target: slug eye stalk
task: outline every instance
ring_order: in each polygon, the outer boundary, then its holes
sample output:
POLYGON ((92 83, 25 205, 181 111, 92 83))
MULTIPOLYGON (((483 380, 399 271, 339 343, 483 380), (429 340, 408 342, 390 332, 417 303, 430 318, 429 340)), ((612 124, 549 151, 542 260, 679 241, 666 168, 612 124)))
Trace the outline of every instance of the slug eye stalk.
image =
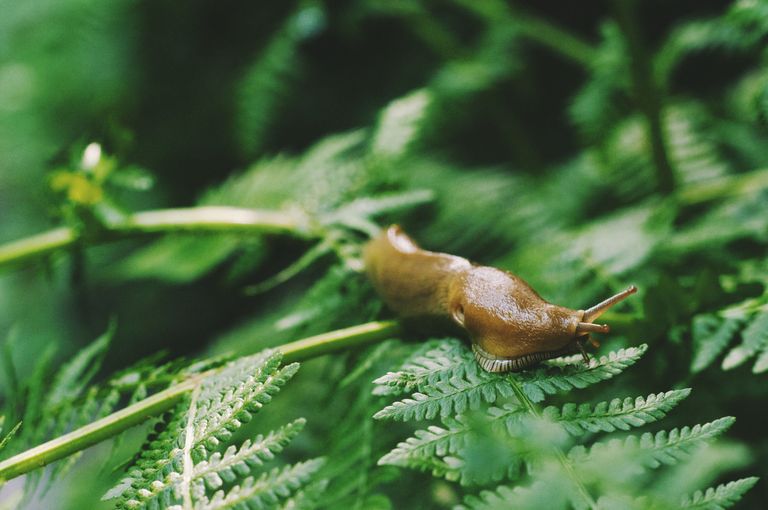
POLYGON ((612 306, 622 301, 637 291, 636 286, 632 285, 619 293, 586 310, 583 315, 582 320, 577 325, 576 330, 576 334, 579 338, 576 343, 585 363, 589 363, 589 356, 584 348, 584 342, 589 341, 595 347, 600 346, 598 342, 589 336, 590 333, 607 333, 611 330, 607 324, 597 324, 591 323, 612 306))
MULTIPOLYGON (((622 301, 637 291, 637 286, 632 285, 620 293, 619 293, 586 310, 580 324, 588 323, 592 322, 612 306, 622 301)), ((601 332, 608 332, 607 331, 599 331, 601 332)))
POLYGON ((604 324, 594 324, 590 322, 579 322, 576 328, 576 334, 579 336, 589 333, 606 333, 610 332, 609 326, 604 324))

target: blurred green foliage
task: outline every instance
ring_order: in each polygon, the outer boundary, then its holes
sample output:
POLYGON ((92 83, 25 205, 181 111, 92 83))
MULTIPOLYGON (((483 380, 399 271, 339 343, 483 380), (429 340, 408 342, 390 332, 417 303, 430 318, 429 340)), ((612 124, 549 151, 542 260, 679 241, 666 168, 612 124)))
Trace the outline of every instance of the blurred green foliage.
MULTIPOLYGON (((762 0, 684 3, 619 0, 588 4, 449 0, 226 2, 0 0, 0 242, 11 241, 63 224, 85 234, 71 249, 0 274, 1 444, 4 458, 171 384, 186 370, 200 371, 183 357, 248 354, 301 337, 389 315, 359 271, 359 246, 375 226, 398 221, 424 246, 511 270, 531 283, 546 299, 579 309, 632 282, 641 294, 610 314, 605 353, 648 344, 646 355, 609 384, 549 397, 547 409, 567 411, 568 406, 694 389, 660 425, 641 419, 645 441, 666 441, 666 432, 735 415, 727 440, 688 453, 688 460, 665 470, 639 472, 606 425, 586 428, 591 460, 581 465, 586 485, 602 508, 666 508, 686 495, 688 508, 729 506, 756 482, 738 507, 759 509, 768 496, 768 443, 763 432, 768 362, 768 51, 768 3, 762 0), (291 239, 275 235, 181 234, 97 244, 104 225, 138 210, 196 205, 240 206, 300 213, 311 220, 318 237, 291 239)), ((308 424, 282 455, 288 462, 327 457, 294 507, 347 508, 537 508, 567 506, 570 489, 549 449, 574 447, 565 431, 525 417, 505 433, 485 422, 514 397, 475 398, 471 414, 450 406, 443 423, 383 425, 371 417, 388 404, 371 382, 413 358, 429 334, 413 333, 400 340, 307 362, 275 402, 242 434, 267 433, 302 415, 308 424), (409 436, 423 437, 425 427, 476 431, 462 446, 462 465, 453 464, 455 450, 434 451, 415 462, 384 462, 428 471, 376 465, 409 436), (429 475, 463 469, 478 476, 467 487, 429 475)), ((23 506, 96 509, 142 444, 141 432, 29 477, 23 506)), ((12 481, 0 490, 0 509, 22 499, 20 482, 12 481)), ((460 363, 446 380, 476 384, 460 363)), ((443 391, 439 377, 406 391, 443 391)))

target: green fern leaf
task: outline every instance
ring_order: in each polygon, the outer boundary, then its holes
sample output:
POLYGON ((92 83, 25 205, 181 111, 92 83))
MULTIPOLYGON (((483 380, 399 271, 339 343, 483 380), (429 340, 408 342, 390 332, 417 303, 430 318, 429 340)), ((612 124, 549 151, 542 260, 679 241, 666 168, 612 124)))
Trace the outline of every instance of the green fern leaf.
POLYGON ((514 395, 512 388, 504 377, 486 372, 479 368, 474 359, 467 359, 459 371, 463 376, 452 377, 446 380, 440 380, 424 388, 424 392, 416 392, 411 397, 394 403, 375 413, 374 418, 379 419, 389 418, 402 421, 431 419, 439 415, 444 418, 453 415, 460 414, 470 409, 478 409, 483 402, 494 403, 498 397, 510 397, 514 395))
MULTIPOLYGON (((5 447, 16 434, 21 426, 23 422, 18 422, 5 436, 0 439, 0 451, 2 451, 5 447)), ((0 433, 2 430, 2 425, 4 421, 4 417, 0 417, 0 433)))
POLYGON ((661 431, 655 434, 648 433, 638 436, 631 435, 624 439, 614 439, 607 442, 599 442, 594 444, 588 452, 583 446, 574 447, 568 455, 574 462, 585 462, 600 456, 609 455, 611 451, 621 450, 636 457, 638 463, 650 468, 656 468, 663 464, 674 464, 686 457, 691 450, 705 442, 714 438, 726 431, 736 420, 732 417, 725 417, 708 423, 691 427, 676 428, 669 431, 661 431))
POLYGON ((684 508, 707 510, 724 510, 731 507, 739 501, 745 493, 751 489, 758 481, 758 477, 748 477, 725 484, 721 484, 715 488, 708 488, 705 492, 699 491, 690 496, 684 498, 681 506, 684 508))
MULTIPOLYGON (((281 503, 277 510, 314 510, 318 508, 322 508, 319 503, 322 499, 323 494, 326 492, 328 485, 328 480, 319 480, 319 481, 311 483, 302 489, 295 492, 293 496, 281 503)), ((315 477, 319 476, 316 473, 315 477)))
POLYGON ((478 496, 472 495, 466 497, 463 504, 456 506, 453 510, 526 510, 543 509, 554 510, 566 508, 567 500, 563 491, 553 490, 546 483, 536 482, 527 487, 520 486, 516 487, 500 486, 492 490, 482 491, 478 496))
POLYGON ((468 354, 464 354, 459 364, 452 355, 457 352, 454 347, 428 352, 437 355, 426 359, 439 361, 435 363, 415 365, 412 370, 386 376, 382 383, 395 386, 424 385, 423 391, 415 392, 411 397, 391 404, 374 415, 376 419, 389 418, 402 421, 431 419, 439 415, 443 418, 479 408, 482 402, 493 403, 500 397, 511 397, 514 393, 508 378, 519 384, 528 398, 535 402, 543 400, 545 395, 577 388, 583 388, 597 382, 612 378, 637 361, 648 347, 643 345, 639 347, 619 350, 585 364, 571 359, 573 364, 546 368, 519 374, 503 375, 488 373, 479 368, 475 360, 468 354), (446 351, 450 356, 439 356, 446 351))
POLYGON ((156 426, 156 431, 148 437, 139 456, 129 470, 128 475, 102 497, 106 500, 120 498, 116 505, 117 509, 132 509, 144 507, 147 501, 169 500, 176 484, 180 482, 182 468, 181 447, 184 443, 184 427, 187 420, 188 401, 183 401, 172 411, 166 414, 156 426))
POLYGON ((275 468, 269 472, 263 474, 257 479, 250 477, 246 478, 242 483, 229 490, 226 494, 222 491, 217 491, 210 500, 201 502, 195 509, 204 510, 219 510, 233 508, 246 508, 255 510, 272 509, 282 501, 288 498, 311 479, 324 463, 323 459, 315 459, 282 468, 275 468))
MULTIPOLYGON (((118 508, 169 507, 183 502, 188 505, 192 502, 208 505, 208 491, 217 491, 213 498, 224 498, 222 487, 244 479, 283 448, 303 428, 304 420, 298 420, 276 431, 243 443, 239 447, 231 444, 233 434, 271 399, 297 370, 298 363, 280 368, 281 353, 268 350, 261 353, 231 362, 203 380, 187 399, 181 403, 158 424, 158 431, 150 436, 128 476, 106 495, 104 499, 119 498, 118 508)), ((283 484, 294 485, 294 480, 265 474, 257 482, 258 489, 253 496, 257 502, 263 497, 270 498, 270 494, 283 492, 283 484)), ((239 495, 245 497, 246 490, 239 495)))
POLYGON ((377 128, 373 135, 371 143, 371 153, 378 157, 398 158, 407 152, 408 148, 417 138, 427 110, 433 99, 429 91, 425 90, 417 90, 392 102, 381 112, 377 128))
POLYGON ((757 353, 768 349, 768 313, 761 313, 742 331, 743 342, 734 348, 728 353, 723 361, 722 366, 724 370, 732 369, 742 364, 757 353))
POLYGON ((754 365, 752 370, 754 374, 762 373, 768 370, 768 348, 766 348, 757 358, 754 365))
POLYGON ((236 430, 245 422, 250 421, 252 415, 260 410, 299 369, 298 362, 277 370, 283 355, 268 350, 265 353, 247 357, 234 362, 204 385, 201 391, 195 422, 193 441, 193 450, 200 458, 204 458, 210 450, 218 447, 221 441, 227 441, 236 430))
POLYGON ((570 358, 567 364, 537 370, 509 376, 514 377, 527 397, 534 402, 540 402, 548 395, 577 388, 581 389, 595 383, 610 379, 619 374, 625 369, 634 364, 647 350, 647 345, 643 344, 639 346, 617 350, 599 358, 590 360, 588 364, 582 363, 575 358, 570 358))
POLYGON ((216 452, 208 459, 194 466, 193 479, 194 484, 204 484, 205 487, 192 488, 202 495, 206 488, 215 490, 220 488, 225 482, 230 483, 251 474, 254 469, 273 459, 275 454, 281 451, 304 427, 306 420, 298 419, 293 422, 271 432, 265 436, 257 436, 253 441, 247 440, 237 449, 233 444, 224 453, 216 452))
POLYGON ((632 427, 638 427, 662 419, 673 408, 690 394, 691 389, 680 389, 636 398, 614 399, 609 402, 600 402, 593 407, 589 404, 578 405, 573 403, 566 404, 561 408, 550 406, 543 410, 543 415, 547 418, 563 425, 568 432, 574 435, 580 435, 590 432, 612 432, 616 430, 628 430, 632 427))
POLYGON ((395 466, 422 468, 425 459, 435 457, 443 457, 460 452, 466 445, 467 436, 471 428, 463 419, 445 418, 444 422, 445 426, 441 427, 433 425, 424 430, 417 430, 412 437, 398 444, 396 448, 385 455, 378 461, 378 465, 397 465, 395 466))
POLYGON ((708 367, 726 348, 739 328, 741 321, 730 318, 721 319, 714 315, 696 315, 693 320, 692 332, 694 353, 691 365, 691 371, 696 373, 708 367))
POLYGON ((315 5, 291 15, 285 24, 273 37, 265 49, 249 67, 244 74, 235 95, 237 102, 237 132, 243 154, 249 157, 254 157, 264 144, 269 128, 274 121, 283 99, 287 96, 294 83, 299 65, 299 45, 304 38, 315 31, 311 26, 309 31, 303 30, 301 21, 311 17, 319 18, 313 24, 319 23, 323 13, 315 5))
POLYGON ((389 372, 374 381, 375 386, 373 393, 377 395, 394 395, 411 392, 415 390, 422 391, 426 386, 455 377, 464 377, 465 371, 473 359, 472 355, 462 342, 453 338, 441 340, 431 340, 419 348, 405 361, 397 372, 389 372))
POLYGON ((72 400, 80 395, 97 371, 113 337, 116 329, 116 323, 112 322, 106 332, 86 347, 78 352, 70 361, 63 365, 56 375, 47 398, 47 405, 55 407, 72 400))

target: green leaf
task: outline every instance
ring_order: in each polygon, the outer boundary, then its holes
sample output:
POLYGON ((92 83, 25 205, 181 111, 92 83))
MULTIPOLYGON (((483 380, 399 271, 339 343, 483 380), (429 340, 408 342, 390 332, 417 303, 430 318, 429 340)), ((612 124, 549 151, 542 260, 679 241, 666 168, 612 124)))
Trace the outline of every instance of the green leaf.
POLYGON ((610 352, 607 356, 591 359, 588 364, 581 363, 580 358, 570 358, 567 364, 525 372, 518 375, 510 375, 520 384, 525 395, 535 403, 544 400, 545 396, 554 394, 558 392, 584 388, 592 384, 613 378, 635 363, 647 350, 647 344, 610 352))
POLYGON ((456 377, 462 378, 474 359, 472 354, 463 343, 456 339, 445 339, 443 340, 430 340, 417 350, 405 361, 397 372, 389 372, 374 381, 375 386, 373 393, 377 395, 395 395, 410 392, 414 390, 423 391, 427 386, 456 377))
POLYGON ((272 508, 295 493, 298 489, 311 480, 312 476, 320 469, 325 461, 321 459, 315 459, 282 468, 275 468, 269 472, 263 474, 257 479, 249 477, 226 493, 220 490, 216 492, 210 500, 203 500, 201 504, 195 507, 201 510, 217 510, 233 508, 246 508, 259 510, 272 508))
POLYGON ((263 408, 299 368, 296 363, 280 368, 282 353, 270 350, 229 362, 203 379, 187 399, 166 415, 149 437, 126 477, 105 495, 105 499, 119 498, 116 505, 120 508, 155 507, 161 508, 194 502, 194 508, 230 508, 247 502, 252 508, 262 504, 273 504, 299 487, 320 464, 313 461, 304 466, 299 464, 262 474, 257 480, 252 477, 265 463, 272 460, 303 428, 304 420, 299 419, 263 436, 235 444, 233 434, 263 408), (243 485, 231 487, 240 481, 243 485))
POLYGON ((673 408, 690 394, 691 389, 680 389, 636 398, 614 399, 609 402, 600 402, 593 407, 589 404, 579 404, 572 403, 566 404, 560 408, 551 405, 543 410, 544 417, 559 423, 571 434, 580 435, 590 432, 612 432, 616 430, 628 430, 633 427, 639 427, 663 418, 673 408))
POLYGON ((246 440, 238 448, 231 444, 223 453, 217 452, 213 453, 208 460, 204 460, 194 466, 193 476, 193 483, 206 486, 197 488, 197 492, 202 493, 207 489, 219 489, 226 482, 231 482, 252 473, 266 462, 274 459, 275 453, 279 453, 303 429, 306 422, 303 418, 297 420, 269 433, 265 436, 260 435, 252 440, 246 440))
POLYGON ((749 491, 758 481, 758 477, 748 477, 725 484, 721 484, 715 488, 708 488, 705 492, 699 491, 690 496, 684 497, 681 507, 686 508, 706 510, 723 510, 731 507, 737 503, 747 491, 749 491))
POLYGON ((435 457, 445 457, 459 452, 465 447, 468 433, 471 429, 468 423, 461 419, 445 418, 443 427, 433 425, 424 430, 415 431, 414 436, 398 444, 396 448, 385 455, 378 461, 378 465, 394 465, 404 467, 424 468, 425 460, 435 457))
POLYGON ((527 487, 520 486, 516 487, 500 486, 492 490, 484 490, 477 496, 471 495, 466 497, 463 504, 454 508, 454 510, 530 510, 543 509, 554 510, 567 508, 567 501, 565 493, 559 490, 553 490, 547 483, 535 482, 527 487))
POLYGON ((464 367, 458 371, 463 375, 437 381, 432 385, 425 387, 423 392, 415 392, 411 397, 394 403, 375 413, 374 418, 379 419, 389 418, 402 421, 431 419, 439 415, 444 418, 453 415, 460 414, 468 410, 478 409, 483 402, 492 403, 499 397, 510 397, 514 395, 512 388, 503 377, 483 371, 477 364, 475 359, 464 361, 464 367))
POLYGON ((426 90, 417 90, 392 102, 381 112, 378 125, 371 143, 371 151, 375 156, 393 158, 401 157, 418 137, 421 126, 420 125, 432 100, 431 94, 426 90))
POLYGON ((693 320, 692 332, 694 353, 691 363, 691 372, 696 373, 708 367, 725 349, 732 339, 739 328, 741 321, 730 318, 723 318, 713 315, 696 315, 693 320))
MULTIPOLYGON (((11 439, 15 436, 22 424, 22 422, 18 422, 5 436, 0 439, 0 452, 8 444, 11 439)), ((0 417, 0 431, 2 431, 2 425, 4 421, 4 417, 0 417)))
POLYGON ((768 349, 768 313, 762 313, 752 320, 742 333, 743 342, 728 353, 723 361, 722 366, 724 370, 730 370, 742 364, 758 352, 768 349))
POLYGON ((717 420, 701 425, 679 429, 675 428, 670 431, 661 431, 655 434, 648 433, 638 436, 631 435, 623 439, 613 439, 609 441, 594 443, 589 451, 582 446, 574 447, 568 454, 569 458, 577 463, 591 461, 597 458, 609 458, 612 452, 623 451, 645 467, 656 468, 664 464, 674 464, 687 456, 691 450, 718 436, 727 430, 736 420, 732 417, 724 417, 717 420))
POLYGON ((46 400, 48 406, 55 407, 78 397, 97 371, 113 337, 116 330, 116 323, 112 321, 107 331, 85 348, 81 350, 68 362, 63 365, 56 375, 46 400))

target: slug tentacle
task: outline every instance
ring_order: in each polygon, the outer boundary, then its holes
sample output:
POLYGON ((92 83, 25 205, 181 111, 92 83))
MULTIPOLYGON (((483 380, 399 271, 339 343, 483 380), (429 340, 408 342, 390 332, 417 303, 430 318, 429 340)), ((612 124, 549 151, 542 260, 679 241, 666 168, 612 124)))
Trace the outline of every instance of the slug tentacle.
POLYGON ((608 325, 595 324, 588 322, 579 322, 576 328, 576 334, 581 335, 587 333, 607 333, 611 331, 608 325))
POLYGON ((609 326, 592 323, 599 315, 637 290, 633 286, 587 310, 574 310, 547 302, 523 280, 510 272, 475 264, 462 257, 423 250, 399 226, 393 225, 367 244, 364 251, 366 271, 375 288, 390 308, 402 316, 435 316, 447 319, 467 332, 472 342, 476 360, 484 370, 495 372, 522 370, 544 360, 580 351, 585 361, 590 362, 583 344, 591 340, 590 333, 609 333, 609 326))
POLYGON ((586 310, 584 313, 583 321, 588 323, 593 321, 601 315, 608 309, 614 305, 622 301, 637 291, 637 289, 633 284, 630 287, 619 293, 586 310))

